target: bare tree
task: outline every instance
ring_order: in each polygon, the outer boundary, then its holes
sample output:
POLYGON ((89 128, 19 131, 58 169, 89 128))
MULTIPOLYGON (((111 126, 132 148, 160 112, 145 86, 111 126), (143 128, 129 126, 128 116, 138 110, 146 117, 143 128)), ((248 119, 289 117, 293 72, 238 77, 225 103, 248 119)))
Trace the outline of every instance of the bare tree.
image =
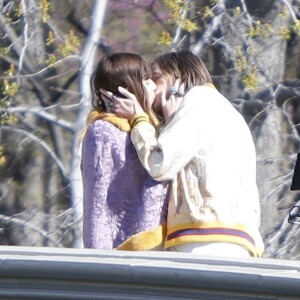
MULTIPOLYGON (((19 201, 25 203, 27 199, 31 200, 20 207, 19 223, 15 216, 0 219, 7 225, 25 224, 22 228, 32 229, 36 226, 35 234, 26 237, 26 244, 48 245, 50 238, 45 239, 44 231, 53 234, 51 245, 60 245, 62 240, 64 245, 81 246, 81 184, 79 172, 78 136, 84 125, 84 118, 88 105, 87 101, 90 97, 89 88, 89 80, 92 70, 96 51, 100 37, 106 8, 106 1, 96 0, 94 5, 82 6, 92 10, 91 20, 86 40, 81 41, 71 28, 66 34, 57 26, 55 20, 49 16, 51 2, 45 1, 22 0, 16 11, 13 1, 2 3, 0 18, 4 44, 1 63, 3 68, 9 70, 2 78, 4 85, 2 92, 3 97, 1 110, 3 115, 1 130, 1 145, 9 153, 8 143, 12 142, 17 152, 9 155, 1 154, 5 157, 9 172, 2 174, 7 179, 11 177, 16 184, 15 164, 20 164, 19 160, 28 160, 30 165, 23 164, 29 176, 20 175, 20 180, 27 187, 23 195, 17 195, 18 189, 14 186, 15 197, 14 202, 19 201), (66 208, 68 213, 64 215, 68 222, 60 220, 59 216, 66 208), (84 46, 80 52, 80 46, 81 42, 84 46), (78 89, 75 79, 79 79, 78 89), (64 228, 59 229, 62 223, 64 228)), ((5 208, 6 194, 2 193, 2 204, 5 208)), ((64 9, 69 8, 66 2, 64 9)))
MULTIPOLYGON (((70 174, 70 179, 72 190, 72 207, 74 207, 76 212, 76 220, 77 218, 80 222, 82 218, 82 199, 83 195, 82 190, 82 181, 80 167, 80 160, 81 156, 80 149, 80 133, 84 127, 85 121, 89 108, 90 108, 89 101, 92 98, 90 86, 90 80, 95 64, 95 56, 101 34, 107 2, 102 0, 96 0, 92 12, 90 30, 81 55, 81 67, 79 79, 79 89, 81 92, 81 99, 79 104, 79 108, 77 120, 74 125, 76 132, 75 138, 72 147, 72 160, 70 174)), ((82 241, 81 226, 75 233, 75 240, 74 247, 82 246, 82 241)))
POLYGON ((129 36, 133 30, 106 37, 102 34, 110 30, 105 29, 105 21, 118 22, 130 19, 132 14, 136 14, 142 24, 150 16, 158 20, 160 13, 151 15, 153 3, 145 6, 137 1, 120 1, 111 0, 107 10, 107 1, 99 0, 79 1, 69 0, 59 1, 37 0, 24 0, 16 2, 17 1, 0 1, 0 63, 2 87, 0 91, 0 119, 1 123, 0 136, 0 207, 2 214, 0 218, 0 236, 3 244, 82 247, 81 227, 82 207, 82 187, 80 169, 80 138, 90 104, 90 78, 98 58, 107 52, 121 50, 119 40, 134 40, 129 36), (121 5, 130 5, 138 10, 125 11, 121 5))

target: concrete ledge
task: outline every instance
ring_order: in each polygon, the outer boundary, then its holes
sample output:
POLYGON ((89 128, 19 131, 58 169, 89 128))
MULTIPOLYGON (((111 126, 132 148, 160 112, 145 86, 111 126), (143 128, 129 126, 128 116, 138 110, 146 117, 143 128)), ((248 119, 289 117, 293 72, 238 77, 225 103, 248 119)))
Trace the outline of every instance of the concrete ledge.
POLYGON ((231 259, 219 257, 201 257, 190 254, 163 252, 102 251, 86 249, 41 248, 29 247, 10 247, 0 246, 0 298, 29 299, 215 299, 300 299, 300 261, 292 261, 250 258, 246 259, 231 259))

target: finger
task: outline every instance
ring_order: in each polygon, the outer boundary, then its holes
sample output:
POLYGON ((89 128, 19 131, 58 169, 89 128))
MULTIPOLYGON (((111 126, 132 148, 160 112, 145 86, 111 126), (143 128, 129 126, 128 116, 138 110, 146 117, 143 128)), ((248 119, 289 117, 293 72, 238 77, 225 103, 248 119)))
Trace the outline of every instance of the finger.
POLYGON ((106 109, 107 112, 112 112, 112 103, 111 99, 106 96, 103 94, 101 97, 104 102, 106 109))
POLYGON ((111 103, 109 102, 105 102, 105 104, 106 112, 111 113, 112 111, 111 107, 111 103))
POLYGON ((176 79, 173 85, 171 86, 169 90, 169 95, 170 93, 169 99, 171 99, 171 96, 175 96, 175 98, 178 97, 182 97, 183 95, 183 90, 180 90, 181 82, 181 80, 180 79, 176 79))
POLYGON ((175 86, 177 90, 179 90, 180 82, 180 80, 178 79, 176 79, 174 85, 175 86))
POLYGON ((109 97, 106 95, 105 94, 101 94, 101 97, 104 102, 109 103, 112 101, 111 97, 109 97))
POLYGON ((113 93, 109 91, 102 89, 100 89, 101 96, 102 95, 106 96, 106 97, 111 99, 113 95, 113 93))
POLYGON ((160 96, 161 98, 161 106, 164 107, 165 106, 167 101, 165 92, 162 92, 160 96))
POLYGON ((106 107, 107 112, 114 112, 115 110, 115 104, 119 103, 118 102, 123 100, 123 98, 115 96, 112 92, 101 89, 100 90, 101 94, 101 98, 104 102, 106 107))
POLYGON ((184 94, 184 83, 180 82, 182 81, 178 79, 176 79, 174 85, 176 89, 178 92, 177 94, 176 92, 176 97, 179 98, 181 98, 184 94))
POLYGON ((135 96, 126 89, 120 86, 119 85, 118 90, 125 98, 132 98, 132 96, 135 96))
POLYGON ((183 96, 185 91, 185 87, 184 83, 181 83, 178 89, 181 93, 182 91, 183 96))

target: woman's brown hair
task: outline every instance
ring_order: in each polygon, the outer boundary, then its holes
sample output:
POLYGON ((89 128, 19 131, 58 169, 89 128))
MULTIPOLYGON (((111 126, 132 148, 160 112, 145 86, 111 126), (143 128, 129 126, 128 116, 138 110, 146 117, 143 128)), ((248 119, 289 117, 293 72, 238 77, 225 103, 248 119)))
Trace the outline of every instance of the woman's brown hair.
POLYGON ((100 61, 91 79, 91 87, 95 95, 92 101, 92 106, 101 111, 106 111, 105 103, 102 98, 100 91, 100 89, 104 89, 110 91, 115 95, 122 97, 118 91, 118 86, 122 86, 135 95, 145 112, 149 115, 150 119, 154 125, 158 125, 158 120, 149 104, 148 98, 148 94, 143 84, 143 80, 151 79, 152 75, 151 66, 147 61, 140 56, 132 53, 121 52, 104 56, 100 61))

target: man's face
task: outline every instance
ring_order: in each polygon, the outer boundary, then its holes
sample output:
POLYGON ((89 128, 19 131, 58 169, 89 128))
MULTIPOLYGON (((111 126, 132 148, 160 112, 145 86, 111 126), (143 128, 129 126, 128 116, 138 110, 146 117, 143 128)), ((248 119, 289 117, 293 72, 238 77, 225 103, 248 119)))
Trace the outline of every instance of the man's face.
POLYGON ((159 112, 161 111, 161 96, 162 92, 167 93, 169 86, 168 80, 166 76, 162 74, 162 73, 156 64, 155 66, 154 64, 152 72, 152 79, 155 83, 156 84, 155 97, 153 104, 153 107, 154 111, 159 112))

